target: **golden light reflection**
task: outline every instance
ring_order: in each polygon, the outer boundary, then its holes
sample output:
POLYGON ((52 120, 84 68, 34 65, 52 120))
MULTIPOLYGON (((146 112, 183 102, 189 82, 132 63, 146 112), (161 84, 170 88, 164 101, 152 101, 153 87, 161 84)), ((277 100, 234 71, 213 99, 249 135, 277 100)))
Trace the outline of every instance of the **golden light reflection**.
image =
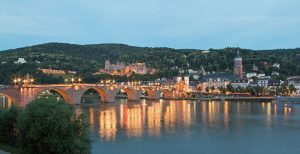
POLYGON ((212 101, 208 103, 208 122, 210 125, 214 125, 218 123, 218 114, 220 113, 219 104, 220 103, 212 101))
POLYGON ((169 104, 169 106, 167 106, 164 114, 164 126, 168 129, 173 128, 175 126, 176 118, 176 103, 173 101, 172 100, 169 104))
POLYGON ((182 104, 181 109, 182 107, 182 116, 183 124, 186 126, 190 126, 191 124, 191 106, 190 102, 186 101, 183 101, 182 104))
MULTIPOLYGON (((117 135, 117 132, 124 132, 125 135, 129 137, 141 137, 146 133, 150 136, 160 136, 162 130, 169 131, 174 131, 178 125, 183 126, 188 131, 190 126, 198 119, 204 127, 222 127, 226 133, 229 129, 230 121, 230 114, 239 115, 239 114, 248 115, 252 112, 256 113, 257 111, 266 116, 265 123, 268 128, 272 125, 272 113, 277 114, 277 107, 275 103, 273 112, 273 104, 269 102, 265 102, 257 105, 245 102, 242 103, 238 102, 230 102, 226 101, 222 102, 211 101, 207 102, 174 101, 162 102, 158 101, 156 102, 128 103, 120 103, 117 108, 108 107, 101 110, 98 115, 93 108, 89 108, 90 120, 90 124, 93 129, 97 122, 93 117, 99 117, 99 136, 106 141, 114 141, 117 135), (121 124, 119 128, 123 131, 118 131, 117 123, 121 124)), ((239 128, 242 129, 244 121, 242 116, 237 118, 236 122, 239 128)), ((292 108, 285 107, 283 113, 285 117, 292 113, 292 108)))
POLYGON ((99 116, 99 134, 101 138, 105 141, 114 141, 116 137, 117 129, 117 117, 115 108, 110 108, 104 111, 100 111, 99 116))
POLYGON ((277 104, 274 104, 274 115, 277 115, 277 104))
POLYGON ((93 129, 94 129, 94 122, 95 124, 94 117, 94 108, 89 108, 89 114, 90 112, 89 116, 90 128, 93 129))
POLYGON ((126 122, 125 128, 126 128, 127 135, 130 137, 140 137, 142 134, 143 129, 142 116, 142 109, 140 105, 133 105, 132 107, 128 108, 127 109, 127 113, 125 118, 124 116, 124 118, 126 122))
POLYGON ((1 104, 2 108, 7 108, 5 109, 11 108, 12 104, 12 100, 9 98, 5 96, 0 96, 0 100, 1 98, 0 102, 0 106, 1 104))
POLYGON ((207 124, 207 103, 206 102, 202 102, 201 105, 202 116, 202 120, 203 124, 207 124))
POLYGON ((228 101, 225 101, 224 104, 224 112, 223 110, 224 114, 224 123, 225 127, 227 127, 229 122, 229 105, 228 101))
POLYGON ((147 107, 147 122, 148 132, 150 136, 158 136, 160 135, 161 121, 162 110, 161 105, 160 103, 153 103, 152 105, 147 107))
POLYGON ((267 112, 266 116, 267 120, 266 118, 267 126, 270 127, 272 123, 272 113, 271 104, 269 101, 267 104, 266 110, 266 114, 267 112))

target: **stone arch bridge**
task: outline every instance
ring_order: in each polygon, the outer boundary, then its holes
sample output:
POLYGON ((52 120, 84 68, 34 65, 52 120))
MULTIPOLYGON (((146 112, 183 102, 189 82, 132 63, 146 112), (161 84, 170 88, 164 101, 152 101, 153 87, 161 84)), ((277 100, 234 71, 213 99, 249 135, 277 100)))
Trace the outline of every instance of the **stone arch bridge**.
POLYGON ((82 97, 87 90, 94 89, 101 97, 101 102, 114 102, 116 96, 118 92, 122 89, 126 92, 129 101, 139 101, 141 97, 143 92, 147 92, 149 100, 158 100, 163 93, 163 98, 170 99, 176 98, 176 92, 173 88, 169 87, 142 86, 113 85, 107 86, 109 85, 91 84, 63 84, 41 85, 33 85, 11 86, 7 86, 0 89, 0 95, 3 95, 9 98, 15 105, 19 107, 23 107, 38 97, 39 94, 47 90, 53 90, 60 94, 64 99, 66 103, 71 104, 80 104, 82 97))

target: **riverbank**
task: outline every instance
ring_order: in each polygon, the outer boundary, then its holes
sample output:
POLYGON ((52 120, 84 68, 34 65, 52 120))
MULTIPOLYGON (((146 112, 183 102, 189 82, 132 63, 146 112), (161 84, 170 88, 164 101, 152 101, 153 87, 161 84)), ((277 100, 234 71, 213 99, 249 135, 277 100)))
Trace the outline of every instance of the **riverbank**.
POLYGON ((8 145, 6 144, 0 143, 0 154, 19 154, 20 153, 19 149, 15 146, 8 145))
POLYGON ((162 99, 169 100, 187 100, 204 101, 271 101, 275 100, 275 97, 215 97, 209 98, 203 97, 200 97, 196 98, 182 98, 172 99, 164 98, 162 99))

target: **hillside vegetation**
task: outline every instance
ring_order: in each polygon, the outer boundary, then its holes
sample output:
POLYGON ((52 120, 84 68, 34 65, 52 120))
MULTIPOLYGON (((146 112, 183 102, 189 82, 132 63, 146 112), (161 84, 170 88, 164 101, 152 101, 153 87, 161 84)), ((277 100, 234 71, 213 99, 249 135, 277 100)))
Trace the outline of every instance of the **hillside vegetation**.
MULTIPOLYGON (((126 63, 145 62, 147 67, 161 69, 160 73, 151 77, 165 77, 170 78, 174 75, 178 75, 178 69, 188 70, 189 69, 197 70, 202 66, 208 71, 221 71, 232 70, 233 64, 233 59, 238 48, 212 49, 207 52, 203 52, 203 50, 185 49, 159 48, 137 47, 120 44, 104 44, 82 45, 59 43, 48 43, 44 44, 3 51, 0 52, 0 84, 6 84, 11 83, 11 79, 15 76, 21 76, 28 73, 34 75, 40 83, 51 82, 62 82, 62 79, 55 76, 44 75, 37 71, 37 68, 47 68, 67 70, 77 71, 79 76, 83 77, 89 82, 96 82, 99 78, 92 77, 91 73, 95 72, 99 69, 104 67, 104 62, 107 58, 113 62, 122 61, 126 63), (21 57, 26 59, 27 64, 19 65, 14 64, 14 61, 21 57)), ((277 71, 284 77, 292 75, 300 75, 300 48, 294 49, 258 50, 240 49, 245 71, 251 70, 254 63, 258 66, 260 71, 270 75, 272 71, 277 71), (272 68, 273 63, 280 63, 280 69, 272 68)))

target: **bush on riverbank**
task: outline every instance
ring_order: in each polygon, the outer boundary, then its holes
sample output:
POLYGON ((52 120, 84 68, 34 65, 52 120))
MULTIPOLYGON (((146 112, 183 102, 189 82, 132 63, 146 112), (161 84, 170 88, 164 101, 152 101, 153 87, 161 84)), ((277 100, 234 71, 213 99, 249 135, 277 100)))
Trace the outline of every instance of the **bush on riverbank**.
MULTIPOLYGON (((12 108, 6 111, 1 111, 0 118, 0 127, 7 128, 0 131, 4 132, 13 130, 13 133, 4 135, 4 133, 0 134, 2 137, 0 141, 6 141, 1 147, 9 147, 9 144, 17 139, 19 141, 13 146, 22 151, 19 153, 49 153, 80 154, 86 154, 90 153, 90 141, 89 137, 88 126, 83 115, 77 115, 72 107, 61 101, 58 101, 54 98, 42 98, 34 101, 29 104, 22 110, 16 110, 16 108, 12 108)), ((14 153, 16 152, 8 150, 14 153)))
POLYGON ((1 109, 0 107, 0 142, 3 143, 13 145, 16 143, 16 134, 17 136, 16 127, 16 121, 18 113, 16 107, 13 106, 9 109, 1 109))

